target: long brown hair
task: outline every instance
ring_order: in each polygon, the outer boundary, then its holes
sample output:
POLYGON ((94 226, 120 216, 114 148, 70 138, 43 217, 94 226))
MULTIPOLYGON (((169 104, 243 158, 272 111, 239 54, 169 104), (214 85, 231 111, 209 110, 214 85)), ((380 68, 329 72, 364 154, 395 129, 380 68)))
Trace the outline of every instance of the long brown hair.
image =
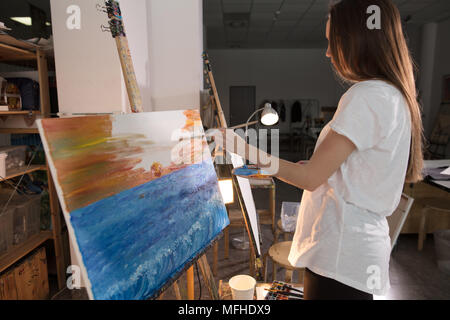
POLYGON ((329 40, 330 51, 334 66, 339 76, 350 82, 357 82, 376 79, 385 81, 393 85, 402 92, 408 104, 411 117, 411 141, 409 159, 406 175, 406 182, 416 182, 422 179, 423 157, 422 147, 423 143, 423 129, 420 106, 418 102, 414 74, 415 66, 407 45, 403 32, 400 14, 396 6, 389 0, 343 0, 330 2, 329 17, 330 21, 329 40), (380 7, 381 29, 369 29, 366 22, 370 16, 367 12, 368 6, 375 5, 380 7))

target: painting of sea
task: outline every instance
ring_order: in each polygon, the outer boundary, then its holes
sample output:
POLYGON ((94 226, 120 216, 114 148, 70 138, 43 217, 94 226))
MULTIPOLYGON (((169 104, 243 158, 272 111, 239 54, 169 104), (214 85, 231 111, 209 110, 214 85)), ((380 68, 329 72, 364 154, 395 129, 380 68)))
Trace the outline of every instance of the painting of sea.
POLYGON ((38 121, 39 130, 69 232, 70 239, 91 299, 144 299, 153 298, 209 246, 229 223, 228 216, 219 189, 216 175, 198 111, 194 110, 173 111, 44 119, 38 121))

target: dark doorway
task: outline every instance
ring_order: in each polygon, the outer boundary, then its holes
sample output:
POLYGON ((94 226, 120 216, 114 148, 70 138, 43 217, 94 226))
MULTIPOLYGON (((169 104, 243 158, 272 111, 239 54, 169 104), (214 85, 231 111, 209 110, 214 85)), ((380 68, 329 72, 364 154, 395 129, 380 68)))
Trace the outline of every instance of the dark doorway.
POLYGON ((255 100, 256 88, 255 86, 230 86, 230 126, 234 126, 245 123, 253 112, 256 110, 255 100))

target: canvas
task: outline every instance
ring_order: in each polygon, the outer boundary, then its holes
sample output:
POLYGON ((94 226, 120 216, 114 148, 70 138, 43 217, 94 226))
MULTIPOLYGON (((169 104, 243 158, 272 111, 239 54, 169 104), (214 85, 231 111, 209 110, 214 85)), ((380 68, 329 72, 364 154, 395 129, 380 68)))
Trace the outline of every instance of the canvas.
MULTIPOLYGON (((249 223, 249 227, 253 243, 254 243, 257 255, 259 258, 261 255, 261 242, 257 212, 253 196, 249 179, 244 178, 237 176, 236 177, 243 200, 243 204, 245 207, 249 223)), ((238 155, 233 153, 230 153, 233 168, 237 168, 242 167, 245 163, 244 159, 238 155)))
POLYGON ((145 299, 154 297, 208 247, 229 223, 227 213, 219 190, 216 173, 204 135, 202 124, 198 112, 194 110, 94 116, 54 119, 43 119, 38 122, 39 130, 72 242, 91 299, 145 299))

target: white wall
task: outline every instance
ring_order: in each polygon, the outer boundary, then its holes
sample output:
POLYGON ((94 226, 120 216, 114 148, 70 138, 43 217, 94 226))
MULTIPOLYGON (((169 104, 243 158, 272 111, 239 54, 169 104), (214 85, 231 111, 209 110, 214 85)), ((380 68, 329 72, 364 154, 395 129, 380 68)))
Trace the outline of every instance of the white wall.
MULTIPOLYGON (((137 80, 140 88, 145 111, 154 111, 194 108, 199 108, 200 92, 203 87, 202 63, 203 41, 202 0, 120 0, 124 23, 137 80)), ((83 0, 51 0, 52 21, 55 49, 55 57, 60 111, 68 113, 87 112, 120 112, 129 110, 129 104, 124 84, 115 42, 109 33, 100 32, 100 24, 107 25, 106 13, 96 11, 95 2, 83 0), (67 7, 74 4, 81 8, 81 30, 68 30, 65 23, 69 15, 66 11, 67 7)))
POLYGON ((200 92, 203 88, 203 67, 202 63, 203 39, 202 0, 152 0, 147 2, 148 8, 148 17, 150 61, 150 79, 152 95, 152 106, 155 111, 194 108, 199 108, 200 102, 200 92))
POLYGON ((58 99, 60 112, 69 113, 121 112, 126 111, 126 107, 123 103, 123 83, 118 55, 115 42, 109 33, 101 32, 100 25, 107 25, 107 17, 105 13, 97 11, 94 1, 76 0, 51 0, 52 27, 54 40, 55 62, 58 91, 58 99), (81 29, 69 30, 66 26, 66 21, 70 15, 65 12, 70 5, 79 5, 81 12, 81 29))
MULTIPOLYGON (((349 86, 341 83, 333 71, 329 60, 325 55, 326 48, 321 49, 240 49, 208 50, 215 79, 223 109, 227 119, 229 122, 229 86, 256 86, 256 101, 257 107, 265 99, 279 100, 280 99, 289 100, 302 98, 319 100, 320 106, 337 106, 340 98, 349 86)), ((420 63, 421 33, 421 28, 408 23, 406 31, 411 52, 416 62, 420 63)))
POLYGON ((325 55, 325 49, 238 49, 229 50, 212 50, 208 51, 211 61, 213 73, 224 112, 229 122, 229 86, 256 86, 256 101, 257 107, 265 99, 275 100, 282 99, 318 99, 321 106, 337 106, 340 98, 345 91, 333 71, 329 60, 325 55))
MULTIPOLYGON (((147 19, 148 5, 146 0, 121 0, 120 3, 125 31, 129 45, 130 53, 133 63, 137 82, 140 89, 143 107, 144 111, 152 111, 151 70, 150 66, 149 43, 149 28, 147 19)), ((128 97, 125 86, 122 86, 122 97, 128 100, 128 97)), ((124 104, 129 103, 124 100, 124 104)))

